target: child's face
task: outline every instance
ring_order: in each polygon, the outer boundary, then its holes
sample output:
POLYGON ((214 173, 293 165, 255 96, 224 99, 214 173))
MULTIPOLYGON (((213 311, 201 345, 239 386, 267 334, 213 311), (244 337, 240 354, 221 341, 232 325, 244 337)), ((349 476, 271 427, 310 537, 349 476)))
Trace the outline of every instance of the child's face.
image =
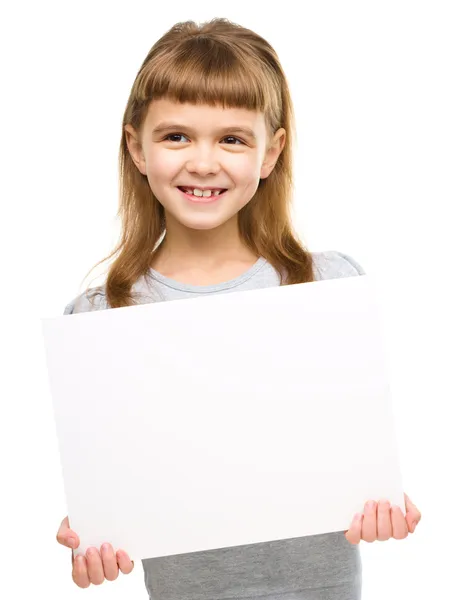
POLYGON ((163 99, 152 101, 141 131, 137 133, 130 125, 126 126, 126 139, 132 157, 140 172, 146 175, 153 193, 165 209, 168 227, 169 220, 173 219, 187 228, 205 230, 218 227, 237 215, 238 211, 250 201, 257 189, 259 180, 269 176, 283 147, 285 140, 285 130, 280 128, 271 141, 267 139, 267 132, 263 114, 239 108, 227 109, 205 105, 182 104, 163 99), (189 198, 179 190, 178 186, 193 188, 197 186, 227 188, 227 193, 217 198, 189 198), (177 124, 168 130, 152 131, 167 122, 177 124), (250 129, 255 136, 238 130, 239 127, 250 129))

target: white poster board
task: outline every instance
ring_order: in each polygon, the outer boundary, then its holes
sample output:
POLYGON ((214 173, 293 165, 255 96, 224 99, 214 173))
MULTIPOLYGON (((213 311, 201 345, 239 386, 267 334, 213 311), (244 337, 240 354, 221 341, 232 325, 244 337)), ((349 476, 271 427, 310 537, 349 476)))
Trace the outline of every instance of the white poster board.
POLYGON ((107 542, 126 551, 133 560, 347 530, 355 512, 362 512, 365 500, 387 498, 405 511, 380 319, 371 278, 367 275, 172 301, 43 319, 50 387, 54 407, 70 526, 81 538, 79 553, 107 542))

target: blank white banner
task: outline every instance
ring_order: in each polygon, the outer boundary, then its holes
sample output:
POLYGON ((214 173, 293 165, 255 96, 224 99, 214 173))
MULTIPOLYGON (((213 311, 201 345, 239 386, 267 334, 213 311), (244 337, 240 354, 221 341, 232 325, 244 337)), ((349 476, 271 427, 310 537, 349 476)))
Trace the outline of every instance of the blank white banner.
POLYGON ((182 300, 43 319, 43 328, 70 523, 82 542, 76 554, 106 542, 127 551, 132 560, 346 530, 355 512, 362 512, 365 500, 387 498, 405 510, 381 326, 374 285, 369 275, 182 300))

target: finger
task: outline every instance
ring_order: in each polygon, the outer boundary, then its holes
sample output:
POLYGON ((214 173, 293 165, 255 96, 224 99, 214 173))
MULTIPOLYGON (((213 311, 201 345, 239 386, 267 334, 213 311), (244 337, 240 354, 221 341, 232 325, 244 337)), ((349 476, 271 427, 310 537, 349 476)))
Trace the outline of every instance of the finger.
POLYGON ((415 505, 414 505, 406 494, 404 494, 405 499, 406 515, 406 520, 409 532, 413 533, 416 527, 421 519, 421 514, 415 505))
POLYGON ((72 574, 72 578, 75 584, 82 588, 88 588, 91 582, 90 581, 87 570, 86 558, 82 555, 80 555, 75 558, 73 566, 72 574))
POLYGON ((409 533, 414 533, 415 530, 417 526, 421 519, 421 515, 419 511, 415 512, 413 511, 406 514, 405 518, 409 533))
POLYGON ((377 540, 377 503, 373 501, 366 502, 364 516, 362 527, 362 539, 369 543, 377 540))
POLYGON ((101 585, 104 581, 104 572, 101 558, 99 552, 96 548, 92 547, 87 550, 86 555, 87 565, 87 569, 90 580, 94 585, 101 585))
POLYGON ((351 524, 350 528, 345 534, 346 539, 352 544, 359 544, 361 540, 361 533, 363 516, 361 512, 355 515, 355 516, 351 524))
POLYGON ((401 509, 397 506, 392 506, 391 511, 391 515, 393 535, 394 539, 404 539, 408 534, 408 529, 406 521, 401 509))
POLYGON ((409 519, 407 514, 406 516, 406 523, 408 528, 408 532, 410 533, 414 533, 420 520, 420 517, 414 520, 410 518, 409 519))
POLYGON ((80 541, 78 535, 73 531, 69 527, 69 523, 67 515, 63 520, 59 528, 56 538, 60 544, 70 548, 76 549, 80 545, 80 541))
POLYGON ((115 555, 114 551, 111 544, 103 544, 101 548, 101 553, 104 575, 105 578, 110 581, 117 579, 119 572, 119 567, 115 555))
POLYGON ((390 511, 391 507, 389 501, 385 500, 381 500, 378 504, 377 513, 377 539, 380 541, 385 541, 391 538, 393 534, 390 511))
POLYGON ((116 554, 117 561, 121 572, 124 574, 130 574, 134 567, 134 562, 130 560, 129 556, 122 550, 118 550, 116 554))

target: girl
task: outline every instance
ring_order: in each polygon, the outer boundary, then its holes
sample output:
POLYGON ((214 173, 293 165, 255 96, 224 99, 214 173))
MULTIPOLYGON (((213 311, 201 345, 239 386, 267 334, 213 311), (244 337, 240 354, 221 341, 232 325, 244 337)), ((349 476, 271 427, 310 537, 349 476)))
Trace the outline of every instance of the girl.
MULTIPOLYGON (((119 244, 107 259, 117 255, 102 286, 85 291, 66 307, 65 314, 122 307, 136 304, 342 277, 362 275, 364 271, 351 257, 336 251, 309 253, 295 236, 289 215, 292 187, 293 108, 285 75, 273 48, 256 33, 223 19, 215 19, 200 26, 190 21, 176 24, 150 50, 135 79, 124 115, 120 154, 120 210, 122 232, 119 244)), ((362 539, 369 541, 402 538, 414 531, 421 514, 406 496, 406 515, 385 501, 368 503, 363 514, 355 516, 349 531, 143 560, 146 587, 151 600, 216 600, 229 598, 354 600, 361 597, 361 566, 357 543, 362 539)), ((119 570, 127 575, 134 567, 125 552, 104 544, 73 560, 73 580, 80 588, 117 578, 119 570)), ((59 543, 76 549, 80 540, 65 517, 57 535, 59 543)))

